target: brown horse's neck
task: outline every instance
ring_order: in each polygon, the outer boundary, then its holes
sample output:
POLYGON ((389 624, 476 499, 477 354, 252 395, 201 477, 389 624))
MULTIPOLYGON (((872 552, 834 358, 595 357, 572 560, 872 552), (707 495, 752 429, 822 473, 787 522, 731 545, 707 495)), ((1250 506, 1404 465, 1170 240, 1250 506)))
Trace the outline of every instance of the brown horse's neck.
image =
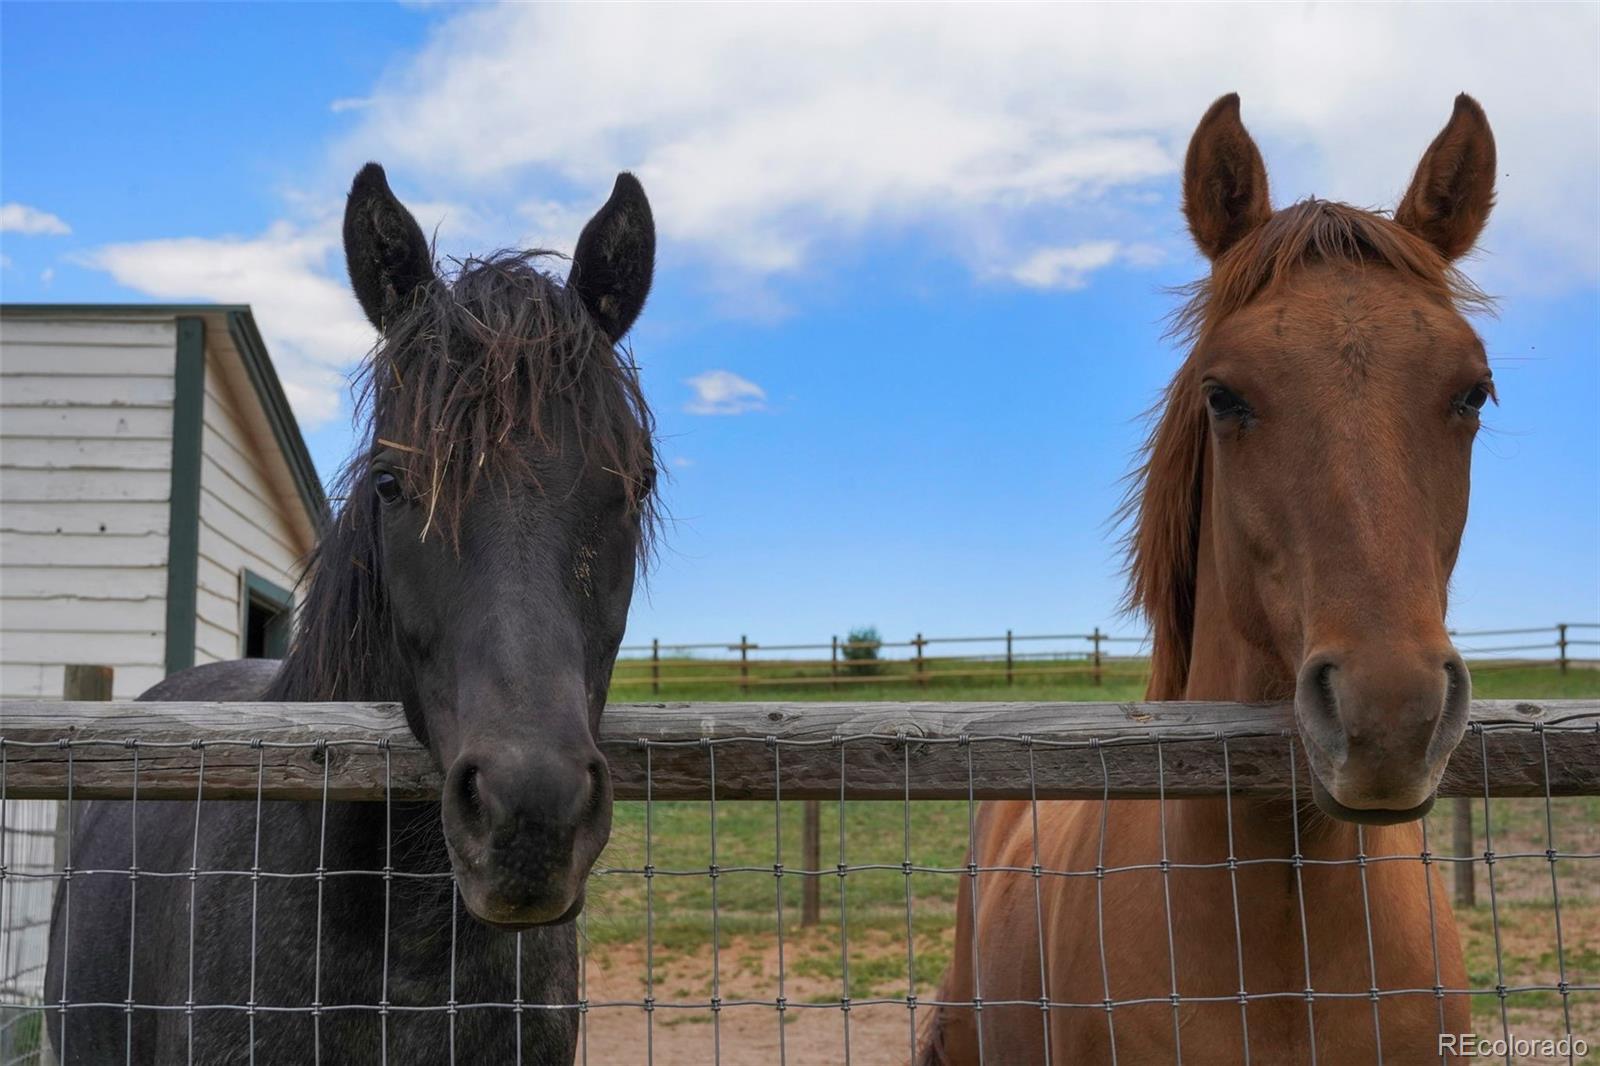
MULTIPOLYGON (((1224 700, 1244 702, 1285 701, 1293 698, 1296 683, 1292 669, 1268 649, 1266 640, 1252 640, 1249 628, 1229 610, 1216 560, 1209 519, 1209 475, 1203 474, 1193 596, 1194 620, 1181 683, 1177 671, 1154 670, 1148 698, 1155 700, 1224 700)), ((1418 822, 1390 827, 1367 827, 1359 840, 1356 826, 1324 817, 1309 801, 1298 803, 1287 795, 1281 798, 1234 798, 1231 805, 1222 799, 1180 802, 1172 816, 1185 832, 1226 846, 1231 821, 1233 845, 1238 857, 1285 856, 1295 851, 1297 834, 1300 853, 1310 857, 1350 857, 1362 845, 1369 854, 1381 844, 1386 850, 1397 845, 1408 852, 1421 850, 1418 822)), ((1172 650, 1156 647, 1152 658, 1170 663, 1172 650)), ((1302 759, 1298 761, 1301 774, 1308 772, 1302 759)), ((1301 781, 1302 796, 1309 794, 1301 781)))

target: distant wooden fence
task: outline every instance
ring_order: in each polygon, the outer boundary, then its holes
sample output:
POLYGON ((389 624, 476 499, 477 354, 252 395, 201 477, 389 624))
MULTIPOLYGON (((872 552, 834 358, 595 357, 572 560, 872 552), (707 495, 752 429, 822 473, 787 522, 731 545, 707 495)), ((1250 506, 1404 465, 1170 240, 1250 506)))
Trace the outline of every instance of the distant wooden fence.
MULTIPOLYGON (((652 696, 674 688, 737 687, 742 693, 761 688, 908 684, 925 687, 931 682, 980 681, 1011 686, 1019 680, 1078 677, 1099 685, 1109 678, 1144 678, 1147 637, 1103 632, 1098 625, 1087 632, 1043 634, 925 637, 920 631, 910 640, 853 642, 833 636, 828 643, 762 643, 742 634, 737 641, 665 643, 659 640, 622 646, 613 674, 614 686, 648 686, 652 696)), ((1545 626, 1451 631, 1463 654, 1480 670, 1486 665, 1548 662, 1565 674, 1573 663, 1600 658, 1600 623, 1560 623, 1545 626)))

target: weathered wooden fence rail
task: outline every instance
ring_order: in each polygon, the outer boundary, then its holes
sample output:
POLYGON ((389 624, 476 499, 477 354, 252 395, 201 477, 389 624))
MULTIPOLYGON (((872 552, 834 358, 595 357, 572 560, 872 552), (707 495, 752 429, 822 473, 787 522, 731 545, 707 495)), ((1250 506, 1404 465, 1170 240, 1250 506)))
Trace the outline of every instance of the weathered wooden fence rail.
MULTIPOLYGON (((889 799, 1141 797, 1279 793, 1306 782, 1289 706, 1221 703, 673 703, 613 705, 606 710, 601 737, 619 799, 692 799, 731 799, 814 798, 889 799)), ((20 799, 111 799, 195 799, 411 799, 436 797, 440 778, 428 752, 414 740, 395 704, 77 702, 0 701, 0 798, 20 799)), ((1488 700, 1473 703, 1470 731, 1454 755, 1440 793, 1445 796, 1557 796, 1600 793, 1600 700, 1534 701, 1488 700)))

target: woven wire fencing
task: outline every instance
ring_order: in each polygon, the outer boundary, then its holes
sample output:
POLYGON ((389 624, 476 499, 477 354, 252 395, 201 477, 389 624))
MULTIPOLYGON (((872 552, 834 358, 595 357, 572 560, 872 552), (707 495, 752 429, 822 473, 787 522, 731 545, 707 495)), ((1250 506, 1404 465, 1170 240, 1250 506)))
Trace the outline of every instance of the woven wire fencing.
POLYGON ((41 1014, 17 1007, 42 1003, 44 998, 44 973, 53 891, 62 866, 57 848, 64 840, 57 831, 57 803, 45 801, 10 801, 1 806, 0 869, 5 870, 0 883, 0 1066, 36 1062, 41 1014))
MULTIPOLYGON (((1479 703, 1441 791, 1481 801, 1482 832, 1471 854, 1448 853, 1448 832, 1427 820, 1416 854, 1352 854, 1318 863, 1358 872, 1362 893, 1381 865, 1479 865, 1489 890, 1481 907, 1455 917, 1467 957, 1464 986, 1437 976, 1441 915, 1430 912, 1433 981, 1395 986, 1373 968, 1355 989, 1317 986, 1311 957, 1291 982, 1251 986, 1241 957, 1236 988, 1204 988, 1184 963, 1184 930, 1166 922, 1168 956, 1151 981, 1118 987, 1113 916, 1133 879, 1217 878, 1237 886, 1267 867, 1310 878, 1298 812, 1292 852, 1266 856, 1235 853, 1232 828, 1243 804, 1304 786, 1305 769, 1284 708, 1186 704, 846 705, 692 705, 610 708, 603 738, 619 796, 613 842, 591 878, 590 903, 579 923, 579 978, 570 998, 526 998, 521 983, 492 998, 457 997, 470 986, 469 915, 457 904, 437 936, 450 944, 448 996, 409 1002, 389 971, 404 969, 403 946, 390 942, 392 898, 410 878, 454 894, 446 871, 411 873, 394 864, 394 839, 381 840, 382 861, 361 869, 277 868, 262 861, 262 811, 275 802, 301 802, 326 824, 344 799, 362 798, 387 809, 437 792, 433 770, 390 706, 342 705, 338 727, 318 729, 316 705, 230 705, 227 716, 193 714, 183 705, 9 705, 0 732, 0 805, 5 862, 0 874, 4 1063, 50 1062, 46 1033, 58 1048, 92 1025, 127 1027, 122 1062, 153 1061, 153 1049, 135 1046, 133 1018, 152 1012, 179 1018, 190 1039, 216 1017, 245 1018, 253 1062, 256 1026, 300 1026, 304 1062, 322 1061, 318 1032, 355 1015, 378 1019, 369 1061, 410 1061, 381 1054, 408 1026, 425 1019, 437 1039, 435 1061, 472 1061, 472 1035, 498 1027, 523 1062, 520 1032, 533 1012, 571 1013, 578 1021, 580 1063, 906 1062, 933 1008, 1044 1030, 1063 1013, 1092 1019, 1114 1049, 1153 1024, 1177 1035, 1179 1014, 1217 1005, 1236 1014, 1247 1058, 1281 1062, 1288 1050, 1250 1021, 1275 1001, 1296 1003, 1309 1037, 1334 1009, 1355 1003, 1381 1060, 1388 1003, 1426 1002, 1444 1032, 1447 1003, 1466 1000, 1480 1038, 1503 1041, 1505 1062, 1579 1061, 1600 1020, 1600 707, 1593 701, 1479 703), (92 919, 71 911, 71 886, 113 877, 138 893, 163 880, 191 901, 176 955, 190 975, 184 1000, 74 999, 70 972, 56 988, 44 983, 45 899, 61 890, 63 918, 82 931, 92 919), (967 997, 940 999, 939 975, 953 960, 957 901, 977 912, 985 893, 1012 891, 1030 916, 1052 880, 1095 886, 1080 921, 1094 929, 1101 983, 1087 996, 1058 995, 1045 980, 1024 996, 975 987, 967 997), (238 868, 84 867, 74 862, 70 830, 44 834, 28 816, 45 799, 120 798, 136 805, 199 798, 186 853, 198 856, 211 803, 253 803, 254 860, 238 868), (1168 843, 1127 863, 1043 863, 1038 826, 1055 799, 1086 801, 1104 811, 1121 798, 1157 799, 1163 812, 1194 797, 1225 797, 1228 846, 1195 862, 1172 858, 1168 843), (192 981, 199 942, 192 901, 203 883, 234 883, 245 906, 268 880, 301 884, 315 943, 288 943, 252 911, 250 973, 273 952, 299 957, 305 981, 291 992, 220 998, 192 981), (342 963, 323 915, 324 885, 365 884, 384 915, 375 995, 365 1001, 325 1002, 321 980, 342 963), (971 861, 986 799, 1010 799, 1033 835, 1030 861, 992 866, 971 861), (823 799, 828 862, 810 869, 794 865, 805 799, 823 799), (798 916, 806 882, 824 883, 825 915, 809 927, 798 916)), ((1053 945, 1039 922, 1006 968, 1042 976, 1053 945)), ((1249 921, 1252 901, 1235 887, 1232 928, 1249 921)), ((1176 1039, 1171 1062, 1215 1060, 1176 1039)), ((149 928, 136 919, 114 933, 131 944, 149 928)), ((1350 934, 1374 946, 1371 910, 1350 934)), ((1072 1048, 1048 1048, 1044 1061, 1079 1062, 1072 1048)))

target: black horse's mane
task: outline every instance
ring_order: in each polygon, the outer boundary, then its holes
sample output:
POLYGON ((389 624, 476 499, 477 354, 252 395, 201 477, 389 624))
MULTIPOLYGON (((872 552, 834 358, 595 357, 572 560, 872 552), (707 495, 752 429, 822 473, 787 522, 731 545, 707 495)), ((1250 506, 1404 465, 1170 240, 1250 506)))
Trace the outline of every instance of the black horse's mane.
POLYGON ((458 545, 461 517, 472 494, 488 483, 537 478, 531 464, 535 456, 577 447, 587 462, 621 478, 629 505, 641 519, 640 560, 648 553, 656 523, 654 423, 633 362, 595 325, 576 293, 540 269, 551 253, 505 251, 458 262, 455 274, 420 285, 405 305, 388 318, 355 383, 358 417, 366 442, 340 472, 333 496, 342 502, 311 556, 302 585, 305 591, 290 652, 267 698, 285 700, 396 699, 397 651, 385 614, 378 572, 380 562, 378 505, 370 485, 374 458, 380 451, 401 459, 391 465, 425 515, 424 535, 458 545))

